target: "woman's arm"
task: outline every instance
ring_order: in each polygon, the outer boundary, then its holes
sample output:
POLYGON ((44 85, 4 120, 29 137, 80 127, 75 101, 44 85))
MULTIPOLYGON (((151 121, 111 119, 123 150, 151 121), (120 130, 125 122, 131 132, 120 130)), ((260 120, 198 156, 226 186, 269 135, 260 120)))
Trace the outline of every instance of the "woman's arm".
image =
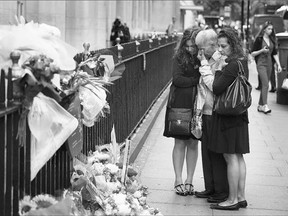
POLYGON ((265 53, 269 52, 269 49, 264 47, 263 49, 262 47, 262 43, 263 39, 258 37, 255 40, 254 45, 253 43, 253 48, 251 54, 251 56, 255 57, 261 54, 261 53, 265 53))
POLYGON ((201 67, 200 65, 199 71, 202 76, 203 83, 207 86, 210 91, 213 91, 213 87, 211 86, 213 86, 214 76, 210 65, 209 65, 207 60, 202 60, 201 63, 201 67))
POLYGON ((215 95, 219 95, 225 91, 228 87, 235 79, 236 75, 237 77, 238 70, 238 66, 237 62, 233 61, 235 62, 230 62, 227 66, 222 69, 222 71, 216 71, 214 80, 213 85, 213 92, 215 95))
POLYGON ((280 63, 278 54, 274 55, 273 56, 273 57, 276 63, 277 63, 278 68, 277 72, 278 71, 279 74, 282 70, 281 64, 280 63))
POLYGON ((261 53, 265 53, 269 52, 269 49, 265 47, 257 51, 253 51, 251 54, 251 56, 255 57, 256 56, 260 55, 261 53))

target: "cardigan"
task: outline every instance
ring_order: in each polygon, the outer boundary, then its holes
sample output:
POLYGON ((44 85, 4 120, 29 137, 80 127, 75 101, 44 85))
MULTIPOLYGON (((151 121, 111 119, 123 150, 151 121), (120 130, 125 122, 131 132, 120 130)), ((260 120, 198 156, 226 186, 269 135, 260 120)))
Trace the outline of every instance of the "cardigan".
MULTIPOLYGON (((253 46, 252 53, 253 51, 257 51, 261 49, 262 49, 263 37, 264 36, 260 36, 256 38, 254 43, 253 46)), ((274 45, 274 47, 272 51, 271 55, 276 55, 278 52, 275 42, 270 39, 270 40, 274 45)), ((259 55, 257 56, 255 56, 255 62, 257 63, 259 55)))

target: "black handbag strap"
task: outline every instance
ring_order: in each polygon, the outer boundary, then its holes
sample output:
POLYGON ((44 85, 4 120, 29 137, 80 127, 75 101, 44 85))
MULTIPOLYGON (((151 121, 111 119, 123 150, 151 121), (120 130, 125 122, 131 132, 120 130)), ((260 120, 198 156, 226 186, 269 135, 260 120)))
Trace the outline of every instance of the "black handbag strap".
POLYGON ((167 107, 170 108, 171 108, 171 105, 173 101, 175 96, 174 91, 175 93, 175 85, 174 87, 173 82, 170 87, 169 95, 168 98, 167 107))
MULTIPOLYGON (((169 95, 168 97, 167 106, 168 108, 172 108, 171 106, 175 98, 175 93, 174 93, 176 89, 176 88, 173 84, 173 82, 170 87, 169 95)), ((191 104, 194 104, 196 98, 197 92, 197 86, 195 86, 192 91, 193 91, 192 94, 192 98, 191 98, 193 103, 191 104)))

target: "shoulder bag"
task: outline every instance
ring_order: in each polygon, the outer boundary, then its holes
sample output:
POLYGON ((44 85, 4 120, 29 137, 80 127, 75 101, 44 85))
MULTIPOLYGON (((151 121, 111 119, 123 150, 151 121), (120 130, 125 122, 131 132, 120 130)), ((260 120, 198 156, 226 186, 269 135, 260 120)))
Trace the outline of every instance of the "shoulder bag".
POLYGON ((192 121, 193 108, 175 108, 171 107, 171 105, 174 99, 174 94, 175 88, 172 83, 170 89, 166 111, 167 120, 166 124, 168 124, 166 127, 164 135, 169 137, 178 136, 191 136, 191 119, 192 121))
POLYGON ((225 91, 225 92, 215 98, 214 109, 215 112, 222 115, 239 115, 246 111, 251 105, 252 99, 251 95, 252 87, 245 75, 242 63, 238 60, 237 59, 238 67, 238 75, 233 82, 225 91))
POLYGON ((281 88, 288 90, 288 74, 286 78, 284 78, 281 88))

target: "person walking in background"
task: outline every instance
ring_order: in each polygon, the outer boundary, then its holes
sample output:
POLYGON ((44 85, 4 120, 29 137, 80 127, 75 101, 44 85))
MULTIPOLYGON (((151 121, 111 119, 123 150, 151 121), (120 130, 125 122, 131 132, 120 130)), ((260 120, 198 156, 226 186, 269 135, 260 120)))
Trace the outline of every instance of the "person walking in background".
POLYGON ((110 39, 112 46, 115 46, 117 44, 116 39, 119 38, 120 38, 120 43, 123 43, 124 41, 124 32, 123 34, 124 30, 125 32, 124 27, 121 22, 120 18, 116 18, 113 24, 111 31, 110 39))
MULTIPOLYGON (((221 115, 214 111, 213 110, 212 119, 211 136, 208 148, 212 151, 218 153, 222 153, 227 164, 227 173, 229 188, 229 195, 226 201, 215 204, 211 204, 209 208, 224 210, 237 210, 243 207, 247 207, 247 202, 245 196, 246 166, 243 154, 250 152, 249 145, 248 122, 248 112, 246 111, 239 115, 221 115)), ((223 28, 218 35, 218 40, 219 52, 228 58, 224 61, 228 64, 223 67, 224 64, 219 64, 219 68, 216 68, 213 84, 213 93, 217 96, 222 94, 232 83, 238 75, 239 67, 237 62, 241 63, 244 69, 244 74, 248 79, 248 59, 242 46, 242 42, 238 36, 237 32, 231 28, 223 28)))
POLYGON ((176 21, 176 17, 172 17, 172 21, 168 26, 167 31, 166 29, 166 33, 168 36, 173 34, 174 32, 175 30, 176 32, 175 25, 176 21))
POLYGON ((282 70, 277 52, 276 45, 276 38, 272 23, 268 21, 263 24, 261 29, 256 37, 251 55, 255 58, 258 73, 260 77, 261 83, 261 91, 257 110, 266 114, 271 113, 271 109, 269 108, 267 103, 269 84, 272 68, 272 55, 278 67, 278 72, 281 72, 282 70))
POLYGON ((204 84, 206 92, 206 97, 204 106, 202 112, 203 113, 202 118, 203 123, 202 130, 201 148, 202 160, 203 173, 204 177, 204 182, 205 190, 200 192, 196 191, 195 196, 199 198, 207 198, 207 202, 220 202, 224 200, 228 197, 228 184, 226 168, 226 163, 222 154, 211 152, 208 148, 208 144, 210 140, 212 113, 214 98, 212 90, 212 86, 214 78, 215 69, 216 65, 220 63, 221 60, 223 60, 221 54, 217 50, 217 36, 216 32, 212 29, 207 29, 199 32, 196 37, 195 41, 199 51, 198 57, 201 62, 201 66, 199 71, 202 75, 200 79, 204 84))
MULTIPOLYGON (((272 64, 271 75, 269 80, 271 85, 271 88, 269 92, 273 93, 276 92, 276 84, 275 69, 275 60, 272 56, 272 64)), ((257 85, 256 90, 261 90, 261 86, 262 86, 260 78, 260 75, 258 75, 258 87, 257 85)), ((278 42, 274 43, 277 44, 277 43, 278 42)))
POLYGON ((128 28, 127 23, 124 23, 123 26, 124 27, 123 32, 124 36, 123 37, 123 42, 125 43, 130 42, 131 38, 129 27, 128 28))
MULTIPOLYGON (((172 82, 170 90, 174 89, 173 101, 172 102, 171 107, 176 108, 189 108, 193 109, 200 75, 199 68, 200 63, 197 57, 197 48, 195 44, 195 38, 200 29, 197 27, 190 29, 186 29, 178 46, 175 53, 172 66, 173 76, 172 82)), ((166 111, 164 136, 176 138, 172 154, 173 164, 175 175, 174 187, 176 194, 184 196, 194 194, 193 178, 198 156, 198 141, 192 134, 189 136, 171 136, 167 133, 169 128, 167 112, 166 111), (183 184, 182 176, 183 164, 186 157, 187 176, 186 180, 183 184)))

